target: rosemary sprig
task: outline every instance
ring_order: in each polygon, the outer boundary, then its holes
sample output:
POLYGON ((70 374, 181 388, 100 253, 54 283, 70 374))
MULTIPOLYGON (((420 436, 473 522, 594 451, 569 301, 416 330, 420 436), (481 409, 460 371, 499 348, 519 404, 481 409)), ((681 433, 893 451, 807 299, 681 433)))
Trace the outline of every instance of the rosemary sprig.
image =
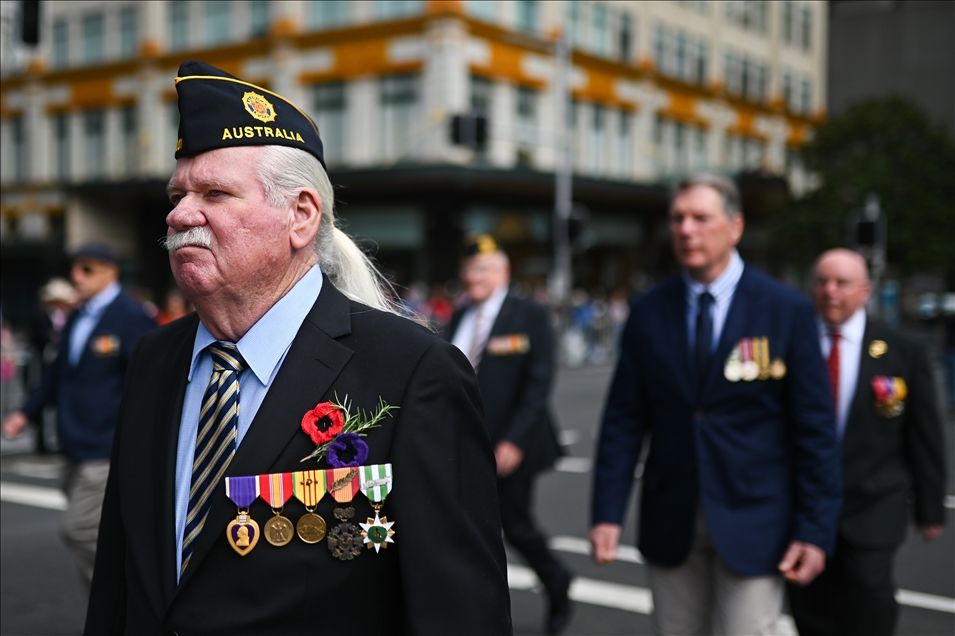
MULTIPOLYGON (((336 391, 335 400, 331 403, 343 413, 343 426, 339 435, 343 433, 354 433, 362 437, 366 436, 365 431, 381 426, 382 421, 387 417, 394 417, 392 411, 399 409, 400 407, 388 405, 380 396, 378 407, 373 415, 358 408, 354 414, 350 413, 352 403, 346 394, 344 400, 339 401, 336 391)), ((318 445, 312 453, 301 460, 303 462, 313 458, 320 460, 326 453, 330 445, 334 443, 334 439, 323 444, 318 445)))

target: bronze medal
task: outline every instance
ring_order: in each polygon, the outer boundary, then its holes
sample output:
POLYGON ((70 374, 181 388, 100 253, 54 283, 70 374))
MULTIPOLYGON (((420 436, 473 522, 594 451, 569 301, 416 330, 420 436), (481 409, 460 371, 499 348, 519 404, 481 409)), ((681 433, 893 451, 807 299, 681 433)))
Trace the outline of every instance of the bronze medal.
POLYGON ((281 515, 281 509, 275 511, 275 516, 267 521, 264 525, 264 534, 266 539, 270 544, 278 547, 286 545, 292 540, 294 529, 293 525, 290 520, 281 515))
POLYGON ((326 535, 327 525, 324 519, 320 516, 312 512, 313 508, 300 518, 296 526, 297 533, 301 540, 310 544, 314 544, 320 542, 326 535))
POLYGON ((787 369, 785 364, 781 358, 776 358, 770 366, 770 372, 773 378, 778 380, 783 378, 786 374, 787 369))
POLYGON ((333 555, 340 560, 349 561, 361 553, 363 538, 361 530, 354 524, 347 521, 356 513, 352 506, 342 508, 336 508, 334 512, 335 517, 343 522, 333 528, 328 535, 328 546, 333 555))

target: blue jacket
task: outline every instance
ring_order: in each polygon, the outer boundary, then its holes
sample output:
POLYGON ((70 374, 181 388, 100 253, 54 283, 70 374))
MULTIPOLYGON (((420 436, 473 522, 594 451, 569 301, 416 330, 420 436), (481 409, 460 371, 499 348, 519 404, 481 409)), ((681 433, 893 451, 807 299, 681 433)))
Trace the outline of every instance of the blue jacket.
POLYGON ((69 365, 69 352, 73 326, 79 315, 76 311, 68 318, 55 362, 48 367, 39 386, 32 392, 23 410, 29 419, 37 421, 41 418, 43 406, 56 404, 59 434, 63 452, 71 461, 78 462, 109 458, 115 429, 117 424, 127 365, 135 346, 145 333, 156 326, 154 321, 147 316, 139 304, 124 294, 120 294, 105 310, 99 322, 92 331, 76 367, 69 365))
POLYGON ((799 540, 833 552, 841 500, 841 463, 827 373, 821 357, 812 306, 804 297, 747 266, 736 289, 720 340, 699 390, 690 363, 686 314, 685 285, 681 277, 666 282, 634 301, 622 338, 622 351, 604 414, 595 467, 592 521, 622 524, 644 435, 652 432, 641 497, 639 548, 649 561, 673 567, 684 562, 692 543, 696 510, 701 505, 714 546, 724 562, 741 575, 773 574, 790 541, 799 540), (787 370, 783 378, 732 382, 724 376, 724 364, 739 340, 752 337, 768 337, 770 358, 781 358, 787 370))

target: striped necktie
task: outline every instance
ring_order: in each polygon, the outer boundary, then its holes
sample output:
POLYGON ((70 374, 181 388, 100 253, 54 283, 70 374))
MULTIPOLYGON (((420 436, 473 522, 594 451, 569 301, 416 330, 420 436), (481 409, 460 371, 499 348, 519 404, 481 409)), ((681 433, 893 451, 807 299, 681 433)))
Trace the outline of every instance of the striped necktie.
POLYGON ((188 509, 183 539, 180 575, 184 572, 192 555, 196 540, 203 526, 211 505, 211 494, 221 479, 235 452, 239 407, 239 373, 247 366, 235 345, 217 342, 209 347, 214 367, 201 407, 196 443, 188 509))

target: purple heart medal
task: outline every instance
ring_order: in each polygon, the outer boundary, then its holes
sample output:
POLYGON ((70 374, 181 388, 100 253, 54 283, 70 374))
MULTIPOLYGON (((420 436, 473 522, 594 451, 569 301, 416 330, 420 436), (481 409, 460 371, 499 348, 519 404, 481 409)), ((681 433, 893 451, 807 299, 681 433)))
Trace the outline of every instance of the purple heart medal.
POLYGON ((249 508, 251 504, 259 495, 259 480, 254 476, 226 477, 226 495, 238 506, 238 515, 227 527, 227 538, 229 543, 236 552, 242 556, 248 554, 255 546, 259 539, 260 530, 258 525, 249 514, 249 508))

